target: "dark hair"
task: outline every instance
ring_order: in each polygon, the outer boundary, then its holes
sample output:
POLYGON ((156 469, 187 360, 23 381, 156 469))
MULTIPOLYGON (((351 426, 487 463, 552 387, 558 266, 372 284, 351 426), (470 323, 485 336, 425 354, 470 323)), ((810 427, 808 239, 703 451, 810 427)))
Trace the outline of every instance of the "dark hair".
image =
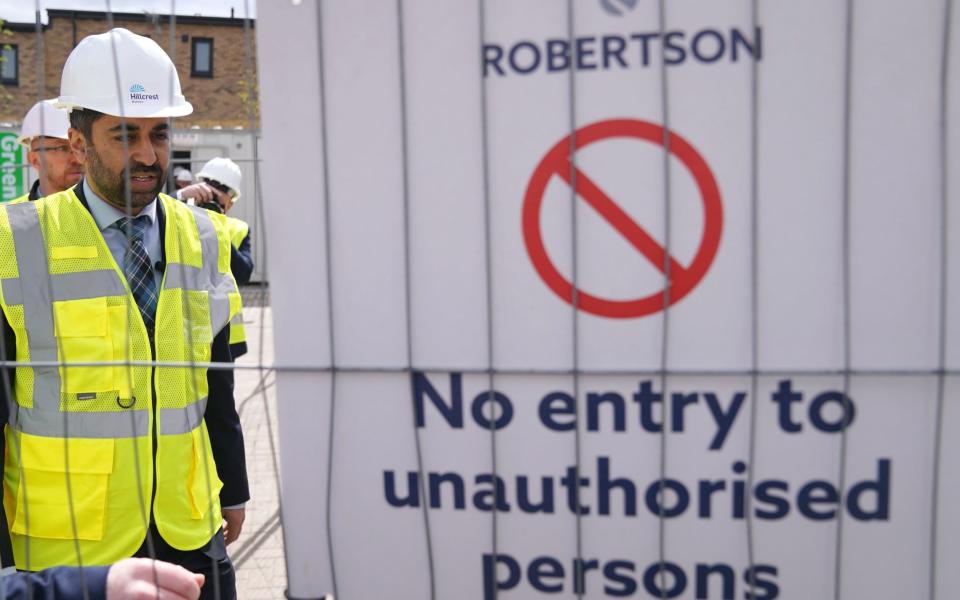
POLYGON ((75 108, 69 114, 69 119, 71 127, 80 131, 84 136, 89 144, 92 140, 92 127, 94 122, 105 114, 100 112, 89 109, 75 108))

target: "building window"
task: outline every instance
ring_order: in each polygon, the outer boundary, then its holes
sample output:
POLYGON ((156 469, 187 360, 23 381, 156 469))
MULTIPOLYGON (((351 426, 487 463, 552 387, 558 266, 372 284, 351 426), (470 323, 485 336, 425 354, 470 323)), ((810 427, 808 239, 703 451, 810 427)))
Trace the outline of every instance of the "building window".
POLYGON ((18 85, 18 46, 14 44, 8 44, 3 46, 0 52, 3 60, 0 63, 0 84, 18 85))
POLYGON ((205 77, 209 78, 213 77, 213 38, 202 38, 194 37, 192 40, 192 60, 191 77, 205 77))

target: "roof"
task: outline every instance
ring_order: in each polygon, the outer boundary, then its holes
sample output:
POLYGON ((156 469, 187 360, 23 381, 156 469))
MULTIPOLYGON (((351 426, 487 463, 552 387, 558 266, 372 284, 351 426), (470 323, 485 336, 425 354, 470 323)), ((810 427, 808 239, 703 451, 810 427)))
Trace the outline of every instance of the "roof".
MULTIPOLYGON (((194 15, 175 15, 175 21, 179 24, 191 24, 233 27, 244 27, 245 23, 250 27, 255 27, 255 18, 248 19, 225 17, 214 17, 194 15)), ((108 21, 109 17, 107 11, 96 11, 65 9, 46 9, 48 23, 41 25, 44 30, 50 27, 54 19, 108 21)), ((118 25, 128 21, 143 22, 170 22, 171 14, 166 14, 143 12, 136 13, 124 12, 112 12, 112 18, 118 25)), ((34 31, 36 26, 35 22, 17 22, 5 21, 2 27, 8 30, 21 32, 26 31, 34 31)))

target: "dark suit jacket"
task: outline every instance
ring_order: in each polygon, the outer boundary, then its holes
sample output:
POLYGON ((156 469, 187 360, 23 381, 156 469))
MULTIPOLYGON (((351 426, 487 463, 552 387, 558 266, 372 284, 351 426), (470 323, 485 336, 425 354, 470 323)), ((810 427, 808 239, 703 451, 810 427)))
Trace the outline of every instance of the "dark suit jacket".
POLYGON ((57 567, 34 573, 15 572, 3 577, 0 583, 3 593, 0 597, 12 600, 42 599, 61 600, 83 600, 85 597, 94 600, 106 598, 106 583, 109 567, 57 567), (84 586, 89 594, 84 596, 84 586))
MULTIPOLYGON (((221 506, 230 506, 244 503, 250 499, 246 469, 243 436, 241 426, 234 399, 234 386, 233 371, 229 369, 207 369, 208 401, 205 413, 205 419, 218 475, 224 484, 220 494, 221 506)), ((214 337, 211 349, 211 362, 234 362, 229 347, 229 324, 214 337)), ((6 350, 7 356, 0 357, 10 361, 15 358, 15 335, 0 311, 4 343, 0 349, 0 355, 6 350)), ((6 519, 0 519, 0 555, 5 566, 13 564, 8 555, 9 538, 6 529, 6 519)), ((0 377, 0 427, 8 422, 9 412, 7 384, 0 377)), ((160 229, 160 239, 165 240, 165 218, 162 208, 162 204, 158 204, 158 222, 160 229)), ((84 198, 82 182, 74 187, 74 191, 85 207, 89 208, 84 198)), ((10 369, 8 382, 12 382, 14 370, 10 369)), ((4 439, 0 435, 0 450, 4 439)))
POLYGON ((32 201, 41 198, 39 187, 39 178, 32 186, 28 194, 28 199, 32 201))
MULTIPOLYGON (((254 266, 252 255, 250 231, 249 231, 238 247, 231 246, 231 270, 238 285, 244 285, 249 283, 254 266)), ((234 359, 238 358, 246 354, 248 350, 246 341, 235 343, 230 345, 230 350, 234 359)))
POLYGON ((251 236, 249 231, 238 247, 231 246, 231 270, 238 285, 245 285, 249 283, 254 266, 252 255, 251 242, 251 236))

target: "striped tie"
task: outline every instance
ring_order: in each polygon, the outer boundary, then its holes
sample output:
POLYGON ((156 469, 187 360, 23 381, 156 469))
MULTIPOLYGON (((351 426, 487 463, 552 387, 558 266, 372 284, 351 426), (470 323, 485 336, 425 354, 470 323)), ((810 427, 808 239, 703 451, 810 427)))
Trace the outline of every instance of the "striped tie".
MULTIPOLYGON (((152 336, 158 297, 157 288, 152 264, 143 242, 144 233, 150 223, 148 215, 141 215, 129 221, 130 226, 127 250, 124 256, 124 273, 128 281, 132 293, 136 301, 147 329, 152 336)), ((127 219, 123 219, 116 222, 113 226, 127 234, 127 219)))

